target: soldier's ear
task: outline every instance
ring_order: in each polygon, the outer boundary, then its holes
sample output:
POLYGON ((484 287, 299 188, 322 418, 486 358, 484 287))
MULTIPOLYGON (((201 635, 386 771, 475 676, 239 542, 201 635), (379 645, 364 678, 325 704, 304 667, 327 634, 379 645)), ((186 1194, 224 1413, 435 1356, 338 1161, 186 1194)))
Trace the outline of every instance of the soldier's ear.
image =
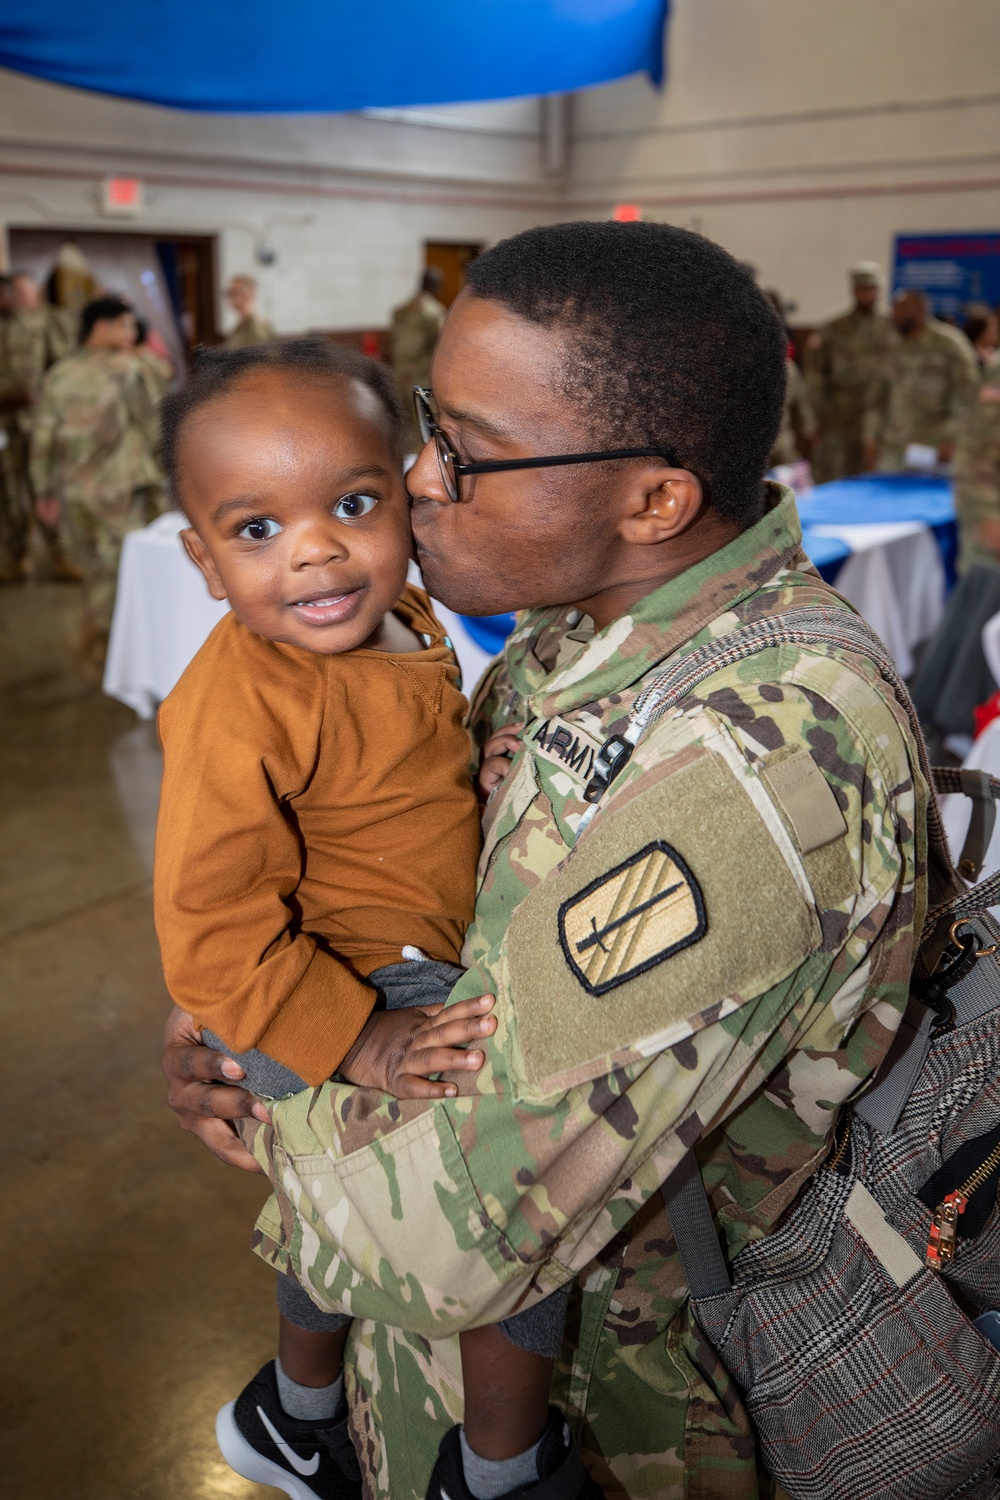
POLYGON ((619 533, 623 540, 633 545, 654 545, 677 536, 689 527, 702 508, 703 498, 700 481, 691 471, 662 467, 648 469, 641 477, 641 485, 633 493, 632 503, 619 523, 619 533))
POLYGON ((227 599, 226 591, 211 555, 198 534, 193 528, 187 528, 181 531, 180 536, 187 555, 203 574, 212 597, 221 601, 227 599))

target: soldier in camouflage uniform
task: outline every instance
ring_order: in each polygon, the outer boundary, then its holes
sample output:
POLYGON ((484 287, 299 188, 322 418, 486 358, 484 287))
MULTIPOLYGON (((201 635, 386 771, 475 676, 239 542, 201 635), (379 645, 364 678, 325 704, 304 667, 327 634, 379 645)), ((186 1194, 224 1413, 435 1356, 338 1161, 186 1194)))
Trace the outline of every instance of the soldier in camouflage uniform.
POLYGON ((865 466, 862 442, 863 413, 872 398, 894 338, 890 321, 876 311, 882 276, 876 264, 863 262, 851 270, 854 309, 828 322, 807 340, 802 364, 820 431, 810 459, 816 483, 861 473, 865 466))
POLYGON ((928 316, 929 302, 923 291, 898 292, 893 303, 893 320, 899 337, 894 341, 880 381, 874 386, 864 415, 863 434, 866 447, 866 467, 892 473, 904 469, 906 449, 912 443, 936 449, 940 463, 951 461, 958 425, 973 402, 979 377, 973 348, 959 331, 928 316))
POLYGON ((255 307, 257 284, 254 278, 245 274, 239 274, 232 277, 225 293, 226 299, 240 319, 223 341, 227 348, 241 348, 269 342, 274 336, 273 326, 256 313, 255 307))
POLYGON ((412 414, 411 392, 415 386, 425 387, 429 384, 431 364, 447 311, 439 299, 443 284, 443 275, 438 267, 430 267, 424 274, 418 293, 392 313, 388 354, 409 419, 409 427, 406 440, 407 452, 416 452, 421 444, 412 414))
MULTIPOLYGON (((0 421, 7 439, 3 483, 4 543, 6 576, 13 578, 23 576, 30 530, 32 503, 29 467, 29 446, 33 415, 46 370, 76 348, 76 319, 63 310, 44 304, 38 282, 22 271, 11 277, 11 316, 0 320, 0 421)), ((40 523, 48 554, 50 576, 61 581, 79 581, 80 574, 67 560, 57 528, 40 523)))
POLYGON ((554 1389, 596 1478, 609 1496, 750 1500, 769 1493, 737 1387, 696 1325, 659 1188, 694 1146, 729 1256, 773 1228, 829 1148, 840 1107, 875 1073, 898 1027, 925 905, 926 793, 904 712, 871 665, 849 649, 777 647, 720 672, 649 727, 597 806, 585 796, 608 736, 623 732, 640 693, 664 663, 752 622, 807 604, 848 610, 804 558, 792 493, 758 481, 778 427, 785 338, 747 274, 716 247, 671 226, 591 224, 536 229, 486 253, 450 316, 433 368, 444 436, 425 448, 409 477, 419 558, 430 590, 459 611, 528 607, 472 707, 476 739, 508 725, 519 737, 509 773, 486 810, 476 916, 465 943, 469 971, 451 998, 495 992, 498 1023, 481 1073, 457 1079, 458 1097, 428 1107, 335 1084, 267 1107, 209 1082, 227 1076, 181 1015, 171 1023, 165 1064, 180 1119, 230 1162, 250 1166, 222 1121, 238 1118, 257 1161, 281 1189, 258 1220, 257 1250, 274 1265, 291 1266, 319 1305, 353 1312, 353 1421, 368 1496, 421 1500, 442 1432, 462 1415, 455 1331, 501 1317, 574 1280, 568 1335, 554 1389), (479 463, 626 448, 648 461, 487 475, 479 463), (478 461, 457 471, 452 444, 468 439, 478 461), (723 305, 732 323, 724 339, 705 339, 723 305))
POLYGON ((136 324, 131 308, 118 298, 104 298, 88 305, 82 316, 83 345, 76 354, 58 362, 45 376, 32 423, 30 469, 39 518, 49 526, 61 521, 70 559, 83 576, 84 593, 80 648, 81 666, 96 676, 102 667, 110 627, 122 541, 128 530, 143 526, 159 512, 162 478, 154 456, 159 446, 155 410, 132 352, 136 324))
POLYGON ((1000 569, 1000 360, 995 360, 984 372, 975 403, 959 427, 954 458, 954 492, 960 535, 960 568, 964 573, 977 564, 1000 569))
POLYGON ((791 464, 810 457, 816 433, 816 422, 806 382, 797 365, 790 359, 786 361, 787 380, 780 428, 768 461, 768 468, 791 464))

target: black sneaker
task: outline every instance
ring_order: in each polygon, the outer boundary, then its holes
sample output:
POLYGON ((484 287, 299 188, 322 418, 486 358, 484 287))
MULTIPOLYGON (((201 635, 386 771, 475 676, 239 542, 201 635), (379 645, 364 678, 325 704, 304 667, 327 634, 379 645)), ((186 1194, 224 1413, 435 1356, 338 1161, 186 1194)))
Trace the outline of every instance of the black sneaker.
POLYGON ((348 1433, 346 1415, 334 1421, 315 1423, 289 1418, 280 1405, 273 1361, 265 1365, 240 1395, 219 1411, 216 1423, 216 1438, 225 1461, 241 1477, 282 1490, 293 1500, 361 1500, 360 1468, 348 1433))
MULTIPOLYGON (((537 1454, 538 1481, 510 1490, 503 1500, 597 1500, 605 1500, 604 1490, 589 1476, 579 1452, 573 1443, 569 1427, 562 1412, 550 1406, 548 1423, 537 1454)), ((460 1427, 454 1426, 442 1439, 427 1493, 427 1500, 475 1500, 465 1480, 459 1436, 460 1427)))

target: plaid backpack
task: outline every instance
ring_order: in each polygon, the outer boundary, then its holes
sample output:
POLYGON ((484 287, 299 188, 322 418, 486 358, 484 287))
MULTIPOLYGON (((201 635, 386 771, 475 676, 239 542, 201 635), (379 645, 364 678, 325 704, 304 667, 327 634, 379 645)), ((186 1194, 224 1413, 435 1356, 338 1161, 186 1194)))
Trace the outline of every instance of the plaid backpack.
MULTIPOLYGON (((664 1185, 663 1194, 691 1295, 691 1310, 741 1390, 766 1470, 794 1500, 998 1500, 1000 1485, 1000 1104, 1000 927, 985 909, 1000 899, 1000 874, 969 890, 952 864, 934 797, 927 816, 932 887, 938 898, 926 920, 904 1021, 874 1084, 841 1114, 832 1151, 773 1233, 748 1245, 727 1266, 693 1152, 664 1185)), ((964 792, 974 798, 973 818, 958 869, 971 880, 979 873, 995 820, 1000 783, 979 772, 930 770, 914 709, 882 643, 856 615, 814 606, 750 624, 668 665, 637 697, 626 731, 603 747, 588 800, 596 802, 648 726, 718 670, 770 646, 787 643, 848 648, 874 663, 909 715, 925 776, 938 792, 964 792)))

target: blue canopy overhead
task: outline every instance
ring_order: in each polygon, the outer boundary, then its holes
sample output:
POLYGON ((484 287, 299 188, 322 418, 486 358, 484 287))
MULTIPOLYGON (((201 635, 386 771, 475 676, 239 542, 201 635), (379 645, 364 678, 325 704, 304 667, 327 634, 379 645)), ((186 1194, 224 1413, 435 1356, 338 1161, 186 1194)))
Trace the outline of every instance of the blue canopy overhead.
POLYGON ((76 87, 192 110, 223 112, 321 112, 494 99, 563 92, 645 71, 658 83, 662 74, 663 33, 669 0, 437 0, 433 6, 402 0, 212 0, 4 0, 0 10, 0 66, 76 87))

